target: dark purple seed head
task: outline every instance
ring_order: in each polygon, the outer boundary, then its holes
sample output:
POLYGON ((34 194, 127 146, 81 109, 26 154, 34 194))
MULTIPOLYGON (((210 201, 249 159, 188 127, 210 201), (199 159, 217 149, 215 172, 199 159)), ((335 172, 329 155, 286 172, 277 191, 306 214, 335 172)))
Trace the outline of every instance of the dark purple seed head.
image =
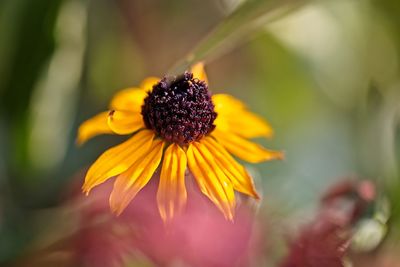
POLYGON ((183 75, 176 77, 164 77, 158 84, 154 85, 153 89, 144 100, 141 113, 143 117, 146 127, 156 132, 160 137, 169 142, 177 143, 183 145, 200 139, 209 133, 215 128, 214 121, 217 115, 214 109, 214 105, 211 99, 207 84, 203 81, 193 78, 193 74, 186 71, 183 75))

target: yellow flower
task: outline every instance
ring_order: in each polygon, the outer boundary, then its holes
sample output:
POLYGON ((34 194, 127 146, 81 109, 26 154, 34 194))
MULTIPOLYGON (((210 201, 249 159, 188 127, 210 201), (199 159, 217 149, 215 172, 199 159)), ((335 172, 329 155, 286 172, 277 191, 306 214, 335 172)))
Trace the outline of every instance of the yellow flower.
POLYGON ((169 220, 186 205, 187 195, 185 184, 185 173, 188 168, 195 178, 200 189, 222 212, 227 219, 232 220, 234 216, 235 202, 235 190, 252 197, 258 198, 252 179, 243 166, 234 159, 231 154, 245 161, 253 163, 284 158, 281 152, 268 150, 248 140, 257 137, 271 137, 273 132, 270 126, 263 119, 249 111, 244 104, 230 95, 222 94, 211 95, 208 91, 207 77, 201 62, 192 67, 191 71, 177 77, 160 79, 152 77, 144 80, 139 88, 128 88, 117 93, 111 101, 110 110, 101 113, 86 121, 80 126, 77 141, 80 145, 97 134, 134 134, 127 141, 104 152, 88 170, 82 190, 87 193, 94 187, 115 176, 114 188, 110 196, 111 210, 119 215, 136 195, 149 181, 162 161, 157 199, 160 215, 164 221, 169 220))

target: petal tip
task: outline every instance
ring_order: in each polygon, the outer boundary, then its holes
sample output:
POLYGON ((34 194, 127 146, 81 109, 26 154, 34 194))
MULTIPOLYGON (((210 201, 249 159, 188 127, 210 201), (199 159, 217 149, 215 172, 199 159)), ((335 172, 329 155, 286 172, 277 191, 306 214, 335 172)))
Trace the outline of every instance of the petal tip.
POLYGON ((231 222, 232 223, 234 223, 234 217, 233 213, 230 213, 226 216, 225 216, 227 220, 231 222))
POLYGON ((253 190, 253 195, 254 199, 257 199, 255 200, 260 201, 261 200, 261 196, 259 194, 256 190, 253 190))
POLYGON ((90 139, 90 135, 89 137, 88 134, 86 134, 83 128, 83 126, 80 126, 78 129, 77 136, 75 140, 75 145, 79 147, 83 145, 85 143, 90 139))
POLYGON ((169 225, 173 222, 174 218, 174 215, 169 215, 169 216, 165 214, 164 215, 160 214, 160 216, 162 220, 164 225, 169 225))
POLYGON ((279 160, 285 160, 285 152, 281 151, 268 151, 265 156, 264 161, 279 160))
POLYGON ((78 136, 75 140, 75 144, 77 147, 81 147, 85 142, 84 138, 82 138, 82 137, 78 135, 78 136))
POLYGON ((88 196, 90 192, 91 189, 88 187, 84 185, 83 185, 81 189, 82 191, 85 195, 86 196, 88 196))
POLYGON ((110 208, 110 209, 112 213, 113 214, 118 217, 122 214, 122 210, 117 209, 113 208, 110 208))
POLYGON ((285 160, 286 159, 286 155, 284 151, 279 151, 278 153, 277 151, 276 159, 281 160, 285 160))
POLYGON ((122 213, 124 210, 126 208, 121 205, 119 205, 113 202, 112 197, 111 195, 109 201, 109 202, 111 213, 112 213, 116 216, 119 217, 122 213))
POLYGON ((118 211, 114 211, 115 216, 119 217, 121 215, 123 211, 124 210, 116 210, 118 211))
POLYGON ((273 138, 275 133, 273 132, 275 131, 271 130, 270 131, 265 133, 263 136, 264 138, 268 139, 272 139, 273 138))
POLYGON ((85 121, 81 123, 77 131, 77 135, 76 142, 79 145, 81 145, 90 139, 98 135, 103 134, 112 134, 112 132, 107 123, 107 117, 109 113, 108 111, 104 111, 85 121))

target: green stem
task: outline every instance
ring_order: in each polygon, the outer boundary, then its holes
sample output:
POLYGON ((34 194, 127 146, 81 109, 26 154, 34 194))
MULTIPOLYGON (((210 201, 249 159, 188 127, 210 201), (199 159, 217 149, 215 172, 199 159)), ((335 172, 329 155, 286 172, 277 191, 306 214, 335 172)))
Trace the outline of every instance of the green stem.
POLYGON ((263 28, 267 24, 277 20, 305 5, 310 0, 247 0, 228 16, 201 42, 181 60, 174 65, 170 70, 170 74, 176 74, 184 72, 191 65, 199 61, 209 60, 227 52, 247 40, 250 35, 256 31, 263 28))

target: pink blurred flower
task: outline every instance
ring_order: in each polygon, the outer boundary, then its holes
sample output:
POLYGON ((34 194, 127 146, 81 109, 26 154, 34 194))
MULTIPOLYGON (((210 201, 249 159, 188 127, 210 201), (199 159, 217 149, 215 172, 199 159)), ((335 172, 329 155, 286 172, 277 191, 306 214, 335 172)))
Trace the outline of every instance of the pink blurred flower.
MULTIPOLYGON (((80 230, 72 244, 76 262, 86 266, 119 266, 125 258, 130 257, 138 252, 154 262, 156 266, 167 266, 178 261, 189 266, 215 267, 234 266, 249 266, 260 251, 261 241, 254 238, 260 235, 260 230, 252 212, 246 204, 238 205, 234 222, 227 221, 216 207, 203 195, 199 192, 189 176, 187 186, 189 196, 186 211, 179 215, 166 225, 159 216, 155 195, 157 190, 157 179, 149 183, 136 197, 136 201, 131 203, 120 217, 116 217, 110 214, 106 204, 112 184, 108 184, 93 191, 96 196, 86 199, 89 203, 80 208, 80 230)), ((76 203, 82 203, 80 198, 76 203)))

